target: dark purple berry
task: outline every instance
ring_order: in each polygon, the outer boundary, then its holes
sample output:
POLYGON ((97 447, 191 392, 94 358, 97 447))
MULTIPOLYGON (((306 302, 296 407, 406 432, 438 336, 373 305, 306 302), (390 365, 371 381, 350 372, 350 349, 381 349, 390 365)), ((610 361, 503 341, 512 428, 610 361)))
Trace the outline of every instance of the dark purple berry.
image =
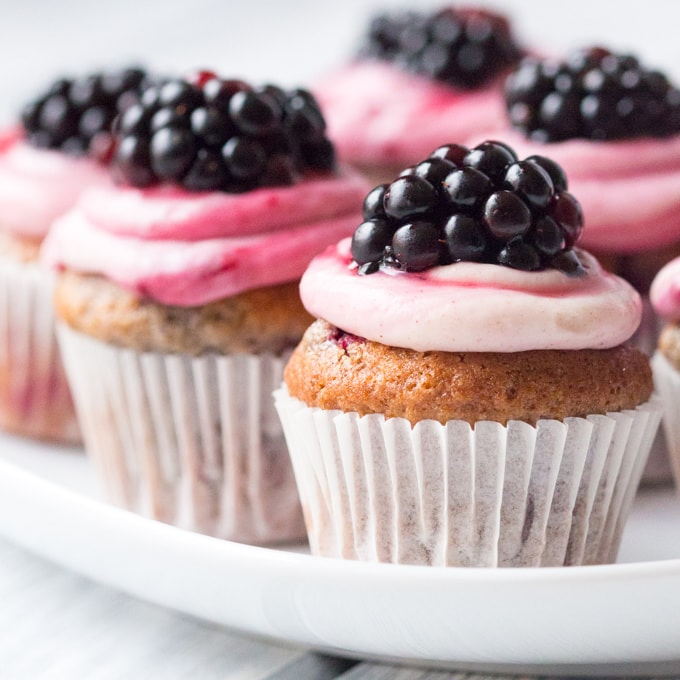
POLYGON ((546 171, 550 178, 555 192, 562 192, 567 190, 568 186, 567 178, 561 166, 551 159, 538 155, 532 155, 527 158, 526 161, 530 161, 540 166, 546 171))
POLYGON ((189 130, 175 127, 167 127, 159 130, 152 135, 150 143, 150 157, 152 170, 157 177, 168 180, 180 180, 192 165, 196 157, 197 147, 194 137, 189 130))
POLYGON ((449 161, 458 167, 462 166, 463 162, 469 151, 467 147, 457 144, 448 144, 438 147, 430 156, 430 158, 438 158, 449 161))
POLYGON ((399 178, 390 184, 385 191, 384 202, 384 208, 387 215, 393 218, 402 219, 425 215, 433 210, 437 202, 437 193, 433 186, 423 178, 413 175, 407 175, 399 178))
POLYGON ((226 166, 232 176, 239 180, 243 179, 248 180, 262 174, 267 164, 267 155, 263 147, 257 140, 246 137, 233 137, 223 146, 222 153, 226 166))
POLYGON ((473 168, 485 174, 493 181, 495 181, 502 176, 509 165, 517 160, 516 154, 504 144, 499 142, 492 141, 485 142, 471 149, 464 159, 463 163, 465 166, 473 168))
POLYGON ((543 209, 548 205, 554 194, 554 187, 549 175, 540 165, 529 160, 515 162, 508 167, 505 174, 505 185, 524 199, 531 208, 543 209))
POLYGON ((221 147, 234 132, 228 119, 223 116, 216 107, 198 107, 192 112, 190 122, 192 132, 204 142, 206 146, 215 147, 221 147))
POLYGON ((577 253, 573 250, 563 250, 556 254, 550 261, 550 265, 556 269, 569 276, 576 277, 581 277, 584 273, 584 269, 578 257, 577 253))
POLYGON ((544 215, 537 219, 532 229, 532 239, 535 246, 540 252, 551 257, 565 248, 566 244, 564 232, 554 219, 547 215, 544 215))
POLYGON ((228 80, 223 80, 219 78, 212 78, 203 85, 203 92, 205 103, 216 108, 224 113, 228 112, 231 99, 237 92, 252 90, 251 86, 243 81, 234 79, 228 80))
POLYGON ((137 187, 147 187, 158 181, 151 168, 148 144, 138 137, 133 135, 129 135, 124 137, 118 142, 114 156, 113 171, 115 176, 120 180, 137 187))
POLYGON ((464 167, 450 173, 443 182, 443 191, 448 200, 456 210, 470 211, 482 205, 493 191, 494 185, 487 175, 471 167, 464 167))
POLYGON ((582 210, 580 204, 572 195, 567 192, 561 192, 555 196, 550 209, 550 215, 560 226, 564 230, 566 244, 567 248, 571 248, 579 238, 583 229, 584 223, 582 210))
POLYGON ((191 111, 200 105, 203 100, 199 90, 183 80, 170 80, 161 86, 158 93, 158 104, 162 107, 174 108, 178 115, 190 115, 191 111))
POLYGON ((258 93, 250 91, 240 91, 233 95, 229 104, 229 115, 240 131, 246 134, 260 135, 272 132, 280 121, 282 116, 282 111, 275 99, 264 93, 258 93))
POLYGON ((406 271, 416 272, 425 270, 438 264, 442 248, 439 239, 439 231, 432 223, 417 221, 399 227, 394 233, 392 240, 393 255, 400 268, 406 271))
POLYGON ((453 214, 446 223, 443 230, 446 244, 451 261, 477 261, 482 260, 486 250, 488 241, 484 227, 475 218, 462 214, 453 214))
POLYGON ((365 220, 370 220, 376 217, 384 217, 385 215, 384 204, 383 204, 385 192, 389 184, 381 184, 373 188, 366 196, 363 203, 363 216, 365 220))
POLYGON ((518 195, 507 190, 495 191, 487 200, 483 209, 483 218, 484 222, 493 236, 501 241, 506 242, 516 237, 525 235, 530 228, 532 221, 531 211, 518 195))
POLYGON ((533 271, 541 268, 541 259, 538 253, 531 245, 524 242, 520 237, 516 237, 508 242, 498 255, 498 263, 514 268, 525 271, 533 271))
POLYGON ((412 173, 426 180, 435 187, 439 188, 446 178, 456 167, 452 162, 441 158, 433 158, 429 158, 417 164, 413 169, 412 173))
POLYGON ((228 182, 228 174, 223 161, 219 152, 213 151, 206 149, 200 149, 197 153, 195 160, 182 179, 182 185, 187 189, 191 191, 204 191, 219 190, 228 182))
POLYGON ((377 218, 361 223, 354 232, 351 243, 351 251, 353 259, 360 265, 379 260, 383 256, 386 246, 390 245, 394 231, 389 225, 388 220, 377 218))

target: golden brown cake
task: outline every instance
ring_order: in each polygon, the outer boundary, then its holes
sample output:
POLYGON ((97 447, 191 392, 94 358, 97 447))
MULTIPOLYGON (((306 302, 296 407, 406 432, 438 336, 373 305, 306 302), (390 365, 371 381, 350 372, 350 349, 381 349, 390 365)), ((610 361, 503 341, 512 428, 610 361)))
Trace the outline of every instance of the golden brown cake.
POLYGON ((309 406, 355 412, 362 416, 371 413, 382 413, 387 418, 404 417, 413 425, 422 420, 433 419, 443 424, 452 419, 463 420, 471 424, 485 419, 505 423, 509 420, 520 420, 534 425, 539 419, 556 419, 632 409, 649 399, 653 388, 648 358, 642 352, 626 346, 597 350, 536 350, 513 353, 491 352, 418 352, 407 348, 391 347, 343 333, 325 321, 317 320, 309 328, 286 366, 285 379, 289 393, 309 406))

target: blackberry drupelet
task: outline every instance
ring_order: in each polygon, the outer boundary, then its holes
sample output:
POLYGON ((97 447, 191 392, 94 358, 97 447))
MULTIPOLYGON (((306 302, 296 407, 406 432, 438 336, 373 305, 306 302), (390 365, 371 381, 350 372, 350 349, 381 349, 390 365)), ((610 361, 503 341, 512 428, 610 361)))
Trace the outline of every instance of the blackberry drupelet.
POLYGON ((21 114, 21 121, 30 144, 39 148, 60 150, 71 155, 89 155, 102 162, 109 162, 112 148, 111 125, 116 116, 130 107, 139 99, 141 91, 152 81, 144 70, 139 68, 127 68, 113 72, 95 73, 72 79, 60 79, 54 82, 45 93, 26 105, 21 114))
POLYGON ((359 55, 393 62, 414 73, 434 79, 462 89, 473 89, 485 85, 515 64, 520 57, 521 51, 511 35, 509 23, 502 15, 480 10, 446 8, 433 13, 409 12, 386 13, 376 16, 370 23, 366 42, 359 55))
POLYGON ((600 46, 572 52, 563 62, 526 57, 507 79, 505 86, 506 105, 511 125, 536 141, 547 142, 578 138, 597 140, 631 139, 644 136, 653 137, 664 137, 680 132, 680 91, 674 87, 662 73, 644 68, 634 56, 616 54, 600 46))
POLYGON ((471 149, 452 144, 438 148, 429 158, 406 170, 391 183, 378 186, 368 193, 363 205, 364 222, 356 229, 351 241, 351 252, 360 274, 371 274, 382 268, 416 272, 461 261, 470 261, 502 265, 528 271, 553 267, 568 275, 578 276, 583 273, 574 247, 583 228, 583 216, 578 202, 567 190, 566 176, 558 164, 539 155, 519 161, 514 150, 501 142, 487 141, 471 149))
POLYGON ((294 184, 306 172, 328 173, 335 171, 335 154, 333 146, 326 136, 326 123, 316 101, 310 93, 301 89, 286 91, 274 85, 255 87, 241 80, 220 78, 207 70, 185 79, 175 79, 147 89, 139 102, 121 115, 114 127, 117 146, 113 161, 114 173, 119 181, 141 187, 165 181, 177 183, 192 191, 218 190, 229 192, 243 192, 257 187, 294 184))

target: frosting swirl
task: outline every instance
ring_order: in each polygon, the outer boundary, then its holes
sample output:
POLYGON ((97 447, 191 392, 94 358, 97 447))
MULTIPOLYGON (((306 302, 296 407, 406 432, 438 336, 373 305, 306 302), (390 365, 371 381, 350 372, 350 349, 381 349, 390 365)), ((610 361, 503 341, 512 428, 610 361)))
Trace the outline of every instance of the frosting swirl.
POLYGON ((625 281, 604 271, 595 258, 584 251, 578 253, 586 273, 581 278, 570 278, 555 270, 527 273, 496 265, 463 262, 431 269, 418 274, 380 271, 365 277, 358 274, 350 253, 350 239, 345 239, 314 259, 302 278, 300 291, 303 303, 310 313, 326 320, 345 331, 384 344, 422 351, 454 351, 511 352, 541 349, 599 349, 617 346, 630 338, 641 320, 641 300, 636 291, 625 281))
POLYGON ((104 186, 110 183, 107 171, 97 163, 86 158, 77 158, 58 151, 35 148, 26 143, 18 129, 3 133, 0 142, 0 220, 2 227, 18 235, 33 238, 43 238, 53 221, 72 207, 85 189, 94 186, 104 186))
POLYGON ((234 295, 246 290, 295 280, 300 277, 311 258, 329 244, 351 233, 360 219, 361 204, 367 189, 365 179, 347 169, 339 175, 322 178, 310 178, 290 187, 263 188, 237 195, 218 192, 190 193, 175 187, 161 186, 144 189, 129 187, 102 187, 85 194, 74 210, 55 222, 42 248, 42 258, 51 267, 101 275, 142 297, 148 297, 164 304, 187 306, 199 305, 234 295))

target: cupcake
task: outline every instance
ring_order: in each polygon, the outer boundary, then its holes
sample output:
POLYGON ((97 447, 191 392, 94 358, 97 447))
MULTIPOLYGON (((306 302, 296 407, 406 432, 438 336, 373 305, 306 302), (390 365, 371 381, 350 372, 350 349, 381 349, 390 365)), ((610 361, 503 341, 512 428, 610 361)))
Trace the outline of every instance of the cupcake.
POLYGON ((0 287, 6 311, 0 318, 0 428, 15 434, 68 443, 79 442, 78 427, 54 336, 51 298, 52 276, 38 261, 39 247, 53 221, 72 207, 81 193, 89 187, 107 185, 109 177, 101 162, 108 146, 106 128, 118 110, 139 88, 144 78, 142 70, 128 69, 113 73, 95 74, 80 78, 56 80, 48 90, 26 106, 19 125, 0 133, 0 287))
POLYGON ((672 471, 677 487, 680 487, 680 431, 678 414, 680 414, 680 258, 676 258, 662 268, 653 281, 650 291, 650 299, 655 312, 666 321, 659 336, 658 347, 652 359, 652 363, 655 385, 664 406, 662 424, 672 471))
POLYGON ((627 282, 603 270, 595 258, 575 245, 582 226, 581 212, 558 165, 544 157, 520 161, 509 146, 489 141, 464 155, 457 144, 439 148, 428 160, 365 197, 365 220, 352 235, 314 259, 301 280, 301 298, 315 319, 286 365, 284 382, 276 397, 301 497, 312 553, 325 556, 393 563, 472 567, 551 566, 606 563, 615 560, 621 535, 661 413, 652 396, 652 379, 647 355, 625 344, 640 323, 641 298, 627 282), (457 159, 445 175, 442 160, 457 159))
MULTIPOLYGON (((649 303, 648 294, 651 281, 662 266, 680 253, 680 93, 664 74, 641 63, 634 55, 616 53, 601 46, 576 50, 563 59, 526 57, 507 79, 505 87, 507 117, 502 126, 470 140, 472 144, 487 136, 500 136, 523 155, 546 154, 563 167, 588 219, 588 226, 581 243, 608 269, 629 281, 643 295, 643 319, 632 342, 651 356, 657 344, 660 321, 649 303)), ((671 482, 671 472, 661 431, 643 478, 646 483, 671 482)))
POLYGON ((389 180, 403 168, 423 158, 444 139, 462 140, 496 125, 503 117, 502 78, 519 58, 522 51, 511 31, 509 22, 504 16, 479 9, 447 7, 437 11, 385 13, 374 17, 368 28, 364 43, 355 59, 320 78, 313 88, 328 121, 329 133, 336 145, 340 157, 358 167, 377 183, 389 180))
POLYGON ((202 71, 189 80, 173 79, 144 91, 141 102, 127 110, 117 122, 112 167, 118 184, 87 191, 72 211, 56 222, 41 251, 45 263, 59 271, 55 300, 59 338, 85 442, 109 499, 120 506, 183 528, 235 541, 269 543, 301 539, 304 529, 296 488, 270 392, 280 383, 284 362, 310 320, 299 299, 298 279, 312 256, 353 230, 367 185, 355 172, 336 166, 333 148, 326 136, 323 119, 313 98, 303 90, 286 91, 271 85, 259 88, 202 71))

